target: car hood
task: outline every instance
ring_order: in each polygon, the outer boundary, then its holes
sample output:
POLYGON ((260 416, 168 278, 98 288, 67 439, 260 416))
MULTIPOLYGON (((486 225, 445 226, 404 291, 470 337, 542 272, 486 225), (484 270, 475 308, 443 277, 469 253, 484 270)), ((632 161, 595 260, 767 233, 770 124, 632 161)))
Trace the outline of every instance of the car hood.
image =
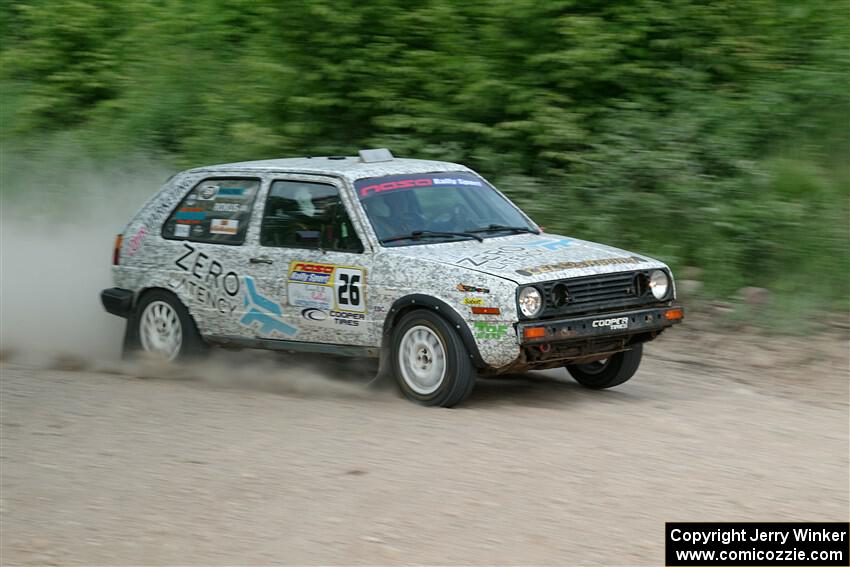
POLYGON ((522 284, 566 278, 642 269, 666 267, 663 263, 643 255, 600 244, 559 235, 543 233, 539 235, 523 234, 484 239, 484 242, 469 240, 448 243, 428 244, 388 248, 386 252, 417 259, 427 260, 498 276, 522 284))

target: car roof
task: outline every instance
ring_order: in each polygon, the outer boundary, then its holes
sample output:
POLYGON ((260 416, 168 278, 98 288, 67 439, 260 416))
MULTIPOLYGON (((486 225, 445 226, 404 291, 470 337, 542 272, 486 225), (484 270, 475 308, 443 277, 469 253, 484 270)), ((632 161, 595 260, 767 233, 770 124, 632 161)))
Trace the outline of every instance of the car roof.
POLYGON ((189 170, 185 173, 240 171, 263 173, 268 172, 317 174, 344 177, 351 181, 358 179, 409 173, 421 173, 445 171, 470 171, 467 167, 456 163, 415 159, 395 158, 390 160, 377 162, 364 162, 360 157, 346 156, 324 156, 322 157, 310 157, 275 159, 231 163, 200 167, 189 170))

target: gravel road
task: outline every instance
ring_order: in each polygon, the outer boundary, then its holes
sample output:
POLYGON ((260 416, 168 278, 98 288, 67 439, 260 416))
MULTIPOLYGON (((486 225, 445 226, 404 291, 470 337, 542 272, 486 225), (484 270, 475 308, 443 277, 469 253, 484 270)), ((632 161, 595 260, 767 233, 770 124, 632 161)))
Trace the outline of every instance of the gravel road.
POLYGON ((222 353, 204 367, 170 370, 68 360, 52 364, 24 365, 6 357, 2 369, 2 546, 2 564, 170 565, 209 564, 451 564, 662 565, 664 521, 705 520, 848 520, 848 340, 842 333, 813 338, 755 339, 748 334, 714 334, 686 325, 647 347, 643 366, 634 380, 613 391, 585 391, 555 370, 502 381, 481 381, 465 406, 452 410, 420 408, 387 392, 365 387, 366 374, 360 367, 248 352, 222 353))

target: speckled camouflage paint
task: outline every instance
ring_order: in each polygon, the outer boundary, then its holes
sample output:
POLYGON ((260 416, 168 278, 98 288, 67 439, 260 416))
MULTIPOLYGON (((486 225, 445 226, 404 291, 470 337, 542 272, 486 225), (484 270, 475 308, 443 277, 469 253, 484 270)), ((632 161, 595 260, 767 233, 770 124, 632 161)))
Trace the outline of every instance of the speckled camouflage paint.
POLYGON ((152 287, 172 290, 188 308, 202 335, 213 340, 224 337, 285 339, 380 348, 383 326, 394 301, 407 295, 422 294, 439 299, 456 311, 471 329, 484 362, 494 368, 509 366, 521 353, 515 325, 517 321, 516 290, 519 285, 556 279, 629 270, 666 267, 659 261, 614 248, 553 234, 523 234, 484 239, 397 247, 381 247, 352 188, 354 180, 395 174, 458 171, 470 171, 462 165, 443 162, 401 159, 377 163, 363 163, 358 159, 301 158, 238 163, 192 169, 174 176, 142 208, 124 230, 121 265, 113 267, 114 285, 139 293, 152 287), (265 247, 259 244, 259 229, 264 203, 272 181, 285 179, 331 183, 337 187, 365 250, 358 253, 265 247), (243 245, 201 243, 162 238, 161 225, 191 189, 207 177, 255 177, 261 180, 243 245), (288 305, 287 284, 290 263, 295 261, 362 268, 365 276, 364 295, 366 309, 356 326, 329 324, 327 319, 314 320, 302 314, 305 308, 288 305), (259 320, 250 313, 257 300, 279 312, 281 317, 259 320), (474 315, 471 306, 499 307, 500 315, 474 315), (489 293, 458 290, 458 284, 484 289, 489 293), (269 264, 252 264, 249 259, 263 257, 273 261, 269 264), (629 264, 618 263, 624 258, 632 259, 629 264), (574 267, 590 260, 592 265, 574 267))

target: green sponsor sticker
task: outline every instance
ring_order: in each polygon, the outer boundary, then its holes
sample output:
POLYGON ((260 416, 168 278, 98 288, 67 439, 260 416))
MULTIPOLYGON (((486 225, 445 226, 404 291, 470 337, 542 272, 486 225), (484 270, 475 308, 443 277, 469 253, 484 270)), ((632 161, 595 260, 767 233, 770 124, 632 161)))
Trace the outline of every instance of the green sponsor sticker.
POLYGON ((507 324, 501 324, 485 322, 473 322, 475 338, 482 340, 493 340, 502 338, 506 334, 508 326, 507 324))

